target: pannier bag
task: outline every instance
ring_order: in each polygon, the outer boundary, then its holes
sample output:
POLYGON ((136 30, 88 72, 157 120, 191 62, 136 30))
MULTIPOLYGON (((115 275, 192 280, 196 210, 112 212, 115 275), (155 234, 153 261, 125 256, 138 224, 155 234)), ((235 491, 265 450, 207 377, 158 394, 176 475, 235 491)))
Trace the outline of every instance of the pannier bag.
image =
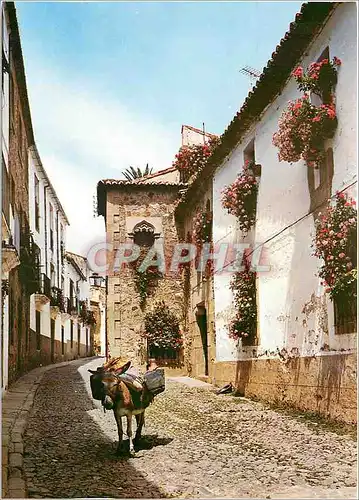
POLYGON ((102 401, 103 397, 104 397, 102 385, 101 381, 97 379, 96 381, 95 375, 91 375, 90 378, 90 384, 91 388, 92 396, 94 399, 102 401))
POLYGON ((147 389, 155 396, 159 394, 165 390, 165 374, 163 368, 158 368, 152 371, 147 371, 144 375, 144 379, 147 389))
POLYGON ((133 389, 138 392, 143 390, 143 378, 127 372, 118 376, 119 379, 123 381, 127 385, 133 389))

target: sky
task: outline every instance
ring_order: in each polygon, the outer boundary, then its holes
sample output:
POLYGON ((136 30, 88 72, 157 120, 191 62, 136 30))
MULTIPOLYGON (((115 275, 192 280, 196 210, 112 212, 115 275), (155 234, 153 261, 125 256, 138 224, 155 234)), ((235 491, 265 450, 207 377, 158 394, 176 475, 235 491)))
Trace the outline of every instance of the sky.
POLYGON ((130 2, 16 2, 35 140, 44 166, 71 223, 67 231, 67 249, 85 255, 92 244, 105 240, 104 218, 93 216, 93 203, 97 182, 104 178, 123 178, 122 171, 130 166, 143 167, 148 163, 154 171, 170 167, 181 143, 181 127, 184 123, 201 129, 203 121, 208 132, 222 134, 242 104, 251 86, 249 78, 239 72, 246 64, 261 72, 302 5, 298 2, 130 2))

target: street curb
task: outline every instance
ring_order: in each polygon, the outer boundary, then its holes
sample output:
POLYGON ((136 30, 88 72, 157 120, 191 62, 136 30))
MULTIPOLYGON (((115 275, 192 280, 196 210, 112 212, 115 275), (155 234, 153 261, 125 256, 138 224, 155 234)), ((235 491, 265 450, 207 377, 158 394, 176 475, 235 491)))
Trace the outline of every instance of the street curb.
POLYGON ((27 493, 24 469, 24 445, 23 438, 27 425, 28 416, 33 405, 36 393, 44 375, 48 371, 77 363, 90 361, 98 357, 88 357, 35 368, 14 382, 2 397, 2 498, 27 498, 27 493))

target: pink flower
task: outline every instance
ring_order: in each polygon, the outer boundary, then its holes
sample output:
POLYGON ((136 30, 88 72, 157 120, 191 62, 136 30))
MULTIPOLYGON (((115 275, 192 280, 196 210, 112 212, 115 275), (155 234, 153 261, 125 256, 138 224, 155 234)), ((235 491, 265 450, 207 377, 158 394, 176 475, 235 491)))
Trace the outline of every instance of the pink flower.
POLYGON ((346 255, 342 252, 340 253, 339 254, 339 258, 344 258, 345 256, 346 255))
POLYGON ((303 74, 303 68, 300 66, 296 68, 292 73, 293 76, 297 78, 302 78, 303 74))
POLYGON ((340 66, 342 63, 340 59, 335 56, 333 58, 333 62, 336 66, 340 66))

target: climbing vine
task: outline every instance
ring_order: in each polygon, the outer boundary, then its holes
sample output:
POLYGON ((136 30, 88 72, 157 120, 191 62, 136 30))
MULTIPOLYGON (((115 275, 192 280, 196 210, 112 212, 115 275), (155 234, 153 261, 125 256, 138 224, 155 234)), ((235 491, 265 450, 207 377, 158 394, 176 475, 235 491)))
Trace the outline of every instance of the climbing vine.
POLYGON ((157 265, 150 266, 143 270, 142 271, 141 266, 147 254, 148 248, 142 246, 140 255, 138 259, 131 263, 134 275, 134 282, 140 297, 140 305, 143 309, 149 296, 151 292, 156 286, 159 279, 163 276, 157 265))

